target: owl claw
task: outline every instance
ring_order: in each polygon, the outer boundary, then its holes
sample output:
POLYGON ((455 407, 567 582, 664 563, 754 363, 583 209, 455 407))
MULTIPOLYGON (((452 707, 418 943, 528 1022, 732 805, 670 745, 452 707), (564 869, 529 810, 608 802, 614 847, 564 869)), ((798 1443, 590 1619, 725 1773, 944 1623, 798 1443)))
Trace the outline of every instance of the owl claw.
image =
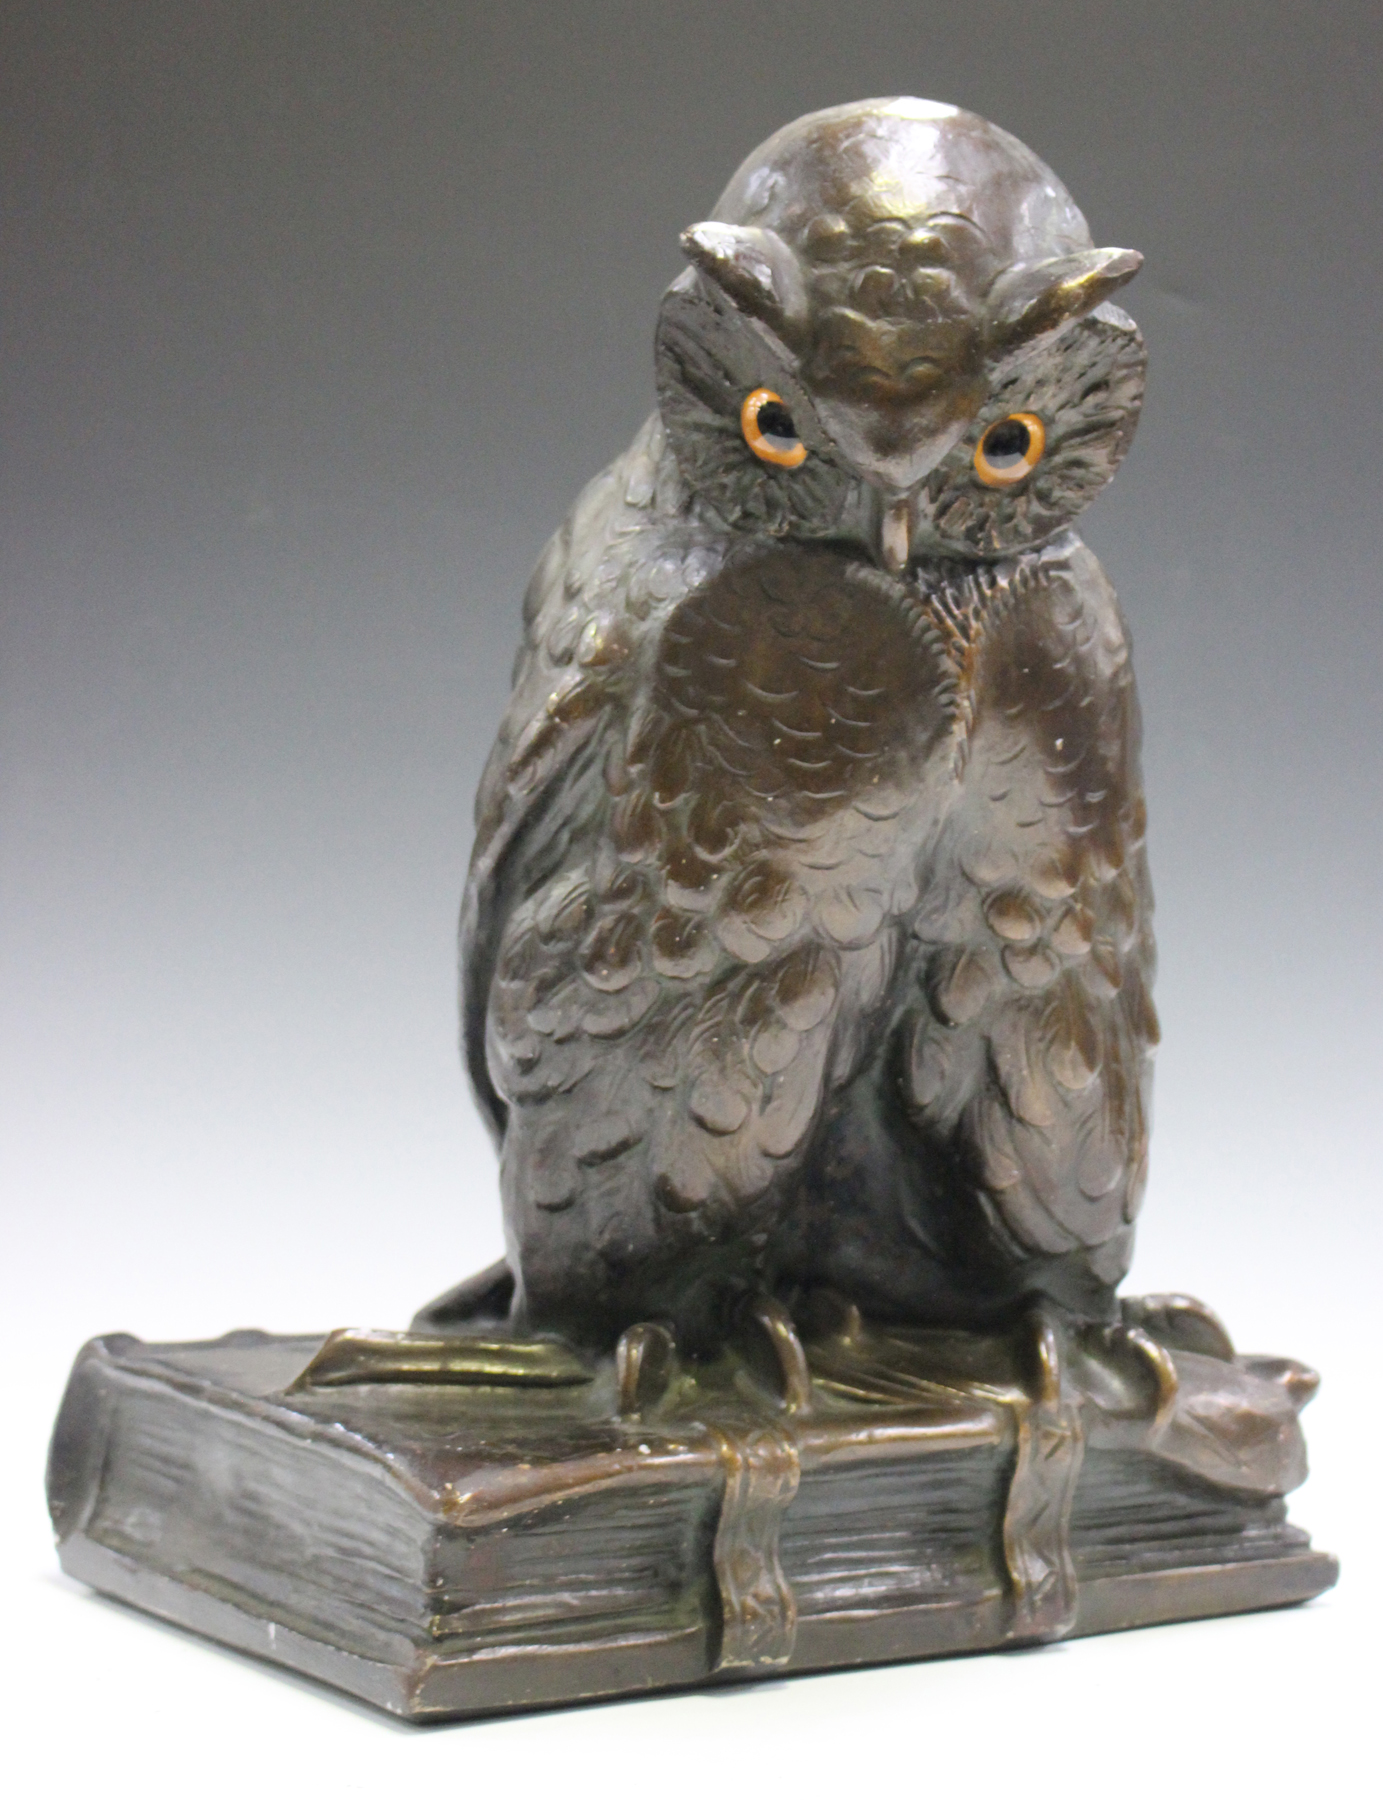
POLYGON ((616 1375, 619 1413, 622 1418, 636 1419, 662 1399, 677 1373, 678 1358, 675 1338, 669 1326, 655 1322, 639 1322, 627 1328, 620 1337, 616 1350, 616 1375))
MULTIPOLYGON (((788 1309, 776 1298, 761 1293, 747 1302, 740 1313, 736 1347, 757 1381, 772 1390, 786 1411, 797 1414, 810 1409, 812 1386, 805 1351, 788 1309)), ((669 1324, 644 1320, 625 1329, 617 1344, 615 1362, 618 1412, 622 1418, 636 1420, 662 1401, 679 1373, 680 1366, 675 1335, 669 1324)))
POLYGON ((1123 1345, 1134 1353, 1146 1375, 1151 1375, 1154 1388, 1154 1413, 1152 1428, 1155 1433, 1168 1424, 1175 1410, 1180 1386, 1177 1370, 1170 1351, 1139 1325, 1119 1325, 1110 1328, 1108 1341, 1112 1347, 1123 1345))
POLYGON ((1123 1320, 1110 1326, 1091 1326, 1066 1319, 1049 1305, 1038 1305, 1029 1316, 1032 1398, 1039 1405, 1058 1406, 1064 1389, 1106 1411, 1112 1403, 1121 1414, 1130 1408, 1150 1421, 1153 1432, 1163 1429, 1176 1409, 1180 1382, 1170 1349, 1126 1302, 1123 1320))
POLYGON ((1124 1326, 1141 1328, 1148 1336, 1167 1349, 1193 1352, 1228 1362, 1235 1360, 1234 1346, 1224 1323, 1205 1303, 1184 1294, 1158 1294, 1120 1300, 1121 1313, 1124 1326))
POLYGON ((1060 1402, 1063 1371, 1068 1357, 1067 1336, 1053 1311, 1047 1306, 1037 1306, 1030 1317, 1031 1340, 1030 1348, 1033 1359, 1034 1392, 1033 1399, 1040 1405, 1056 1405, 1060 1402))
POLYGON ((787 1412, 802 1413, 811 1410, 812 1384, 805 1351, 790 1313, 781 1301, 767 1294, 759 1294, 749 1302, 743 1314, 742 1346, 757 1373, 773 1387, 787 1412))

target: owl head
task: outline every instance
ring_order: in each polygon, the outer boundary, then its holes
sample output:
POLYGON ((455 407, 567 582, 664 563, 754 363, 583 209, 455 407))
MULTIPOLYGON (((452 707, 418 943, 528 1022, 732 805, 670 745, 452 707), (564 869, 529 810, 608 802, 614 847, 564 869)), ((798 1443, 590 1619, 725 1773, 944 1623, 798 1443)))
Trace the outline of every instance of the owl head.
POLYGON ((1016 139, 976 116, 946 105, 905 98, 863 102, 811 114, 777 132, 737 171, 711 218, 682 234, 689 266, 663 299, 655 349, 663 424, 685 478, 704 504, 730 528, 858 546, 896 574, 916 556, 994 560, 1043 541, 1071 521, 1109 480, 1130 444, 1141 402, 1145 357, 1137 326, 1107 300, 1136 273, 1142 258, 1131 250, 1093 247, 1086 222, 1057 178, 1016 139))

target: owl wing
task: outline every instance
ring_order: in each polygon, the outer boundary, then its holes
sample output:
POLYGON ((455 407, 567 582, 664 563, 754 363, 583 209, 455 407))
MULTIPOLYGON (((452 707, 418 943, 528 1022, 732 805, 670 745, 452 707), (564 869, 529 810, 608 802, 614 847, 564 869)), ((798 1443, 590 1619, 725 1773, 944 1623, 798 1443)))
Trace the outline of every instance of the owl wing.
POLYGON ((654 420, 641 432, 628 452, 589 485, 539 560, 524 601, 524 639, 517 658, 511 698, 477 792, 476 831, 461 914, 462 1015, 465 1052, 474 1092, 497 1138, 503 1135, 507 1109, 491 1080, 486 1060, 485 1019, 500 937, 507 916, 562 860, 603 790, 598 766, 640 636, 639 608, 629 606, 627 570, 640 559, 637 547, 659 507, 661 433, 654 420))
POLYGON ((539 1207, 560 1211, 619 1177, 625 1197, 646 1189, 669 1212, 739 1213, 763 1198, 804 1149, 833 1068, 850 1065, 893 973, 897 921, 917 900, 915 865, 899 815, 918 806, 913 759, 949 732, 940 668, 904 589, 834 557, 784 546, 731 557, 697 582, 685 563, 685 593, 656 626, 624 733, 578 754, 591 776, 552 812, 586 807, 545 878, 508 910, 490 993, 488 1064, 505 1098, 534 1116, 529 1133, 544 1145, 523 1181, 539 1207))
POLYGON ((1124 631, 1112 591, 1090 552, 1070 539, 1062 557, 1041 559, 1028 590, 986 627, 976 647, 972 731, 946 849, 918 919, 927 1002, 915 1019, 907 1079, 913 1108, 971 1171, 993 1225, 1024 1257, 1076 1258, 1109 1285, 1125 1272, 1146 1163, 1150 1056, 1159 1031, 1148 991, 1152 973, 1151 896, 1143 853, 1144 813, 1138 771, 1139 721, 1124 631))

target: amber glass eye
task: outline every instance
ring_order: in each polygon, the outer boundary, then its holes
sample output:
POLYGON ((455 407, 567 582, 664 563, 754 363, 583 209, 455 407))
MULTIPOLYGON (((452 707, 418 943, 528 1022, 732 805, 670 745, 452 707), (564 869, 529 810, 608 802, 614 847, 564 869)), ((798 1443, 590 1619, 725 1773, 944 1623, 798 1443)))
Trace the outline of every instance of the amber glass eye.
POLYGON ((754 454, 763 461, 786 468, 796 468, 805 461, 808 451, 798 436, 791 414, 778 395, 765 388, 753 390, 745 399, 741 408, 741 426, 745 441, 754 454))
POLYGON ((1025 412, 1011 414, 989 426, 974 453, 974 469, 980 481, 991 487, 1006 487, 1021 480, 1030 473, 1042 456, 1045 446, 1045 427, 1037 415, 1025 412))

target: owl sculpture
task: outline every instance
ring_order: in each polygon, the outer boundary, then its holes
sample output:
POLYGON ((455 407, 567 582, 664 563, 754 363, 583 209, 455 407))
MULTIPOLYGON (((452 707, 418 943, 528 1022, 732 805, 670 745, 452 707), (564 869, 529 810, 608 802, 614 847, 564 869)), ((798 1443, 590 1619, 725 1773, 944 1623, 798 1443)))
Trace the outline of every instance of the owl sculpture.
POLYGON ((1057 179, 1013 137, 956 108, 899 98, 816 112, 771 137, 682 241, 688 265, 663 298, 656 333, 657 413, 581 496, 532 577, 511 699, 483 780, 463 918, 464 1029, 472 1079, 499 1143, 507 1257, 423 1308, 410 1328, 147 1346, 124 1334, 94 1341, 79 1356, 52 1442, 49 1496, 69 1575, 419 1720, 1021 1643, 1303 1601, 1333 1584, 1338 1566, 1287 1520, 1283 1499, 1307 1474, 1300 1414, 1318 1378, 1293 1358, 1239 1355, 1216 1315, 1183 1294, 1119 1297, 1144 1178, 1154 1013, 1138 715, 1126 633, 1110 583, 1071 527, 1127 452, 1143 392, 1142 340, 1110 298, 1139 268, 1135 252, 1098 247, 1057 179))
POLYGON ((1044 163, 1006 132, 951 106, 894 98, 819 111, 780 130, 742 165, 708 219, 682 234, 688 266, 665 295, 655 333, 658 409, 623 455, 588 487, 543 555, 529 590, 512 698, 485 774, 463 919, 465 1033, 473 1083, 499 1142, 509 1267, 490 1286, 509 1300, 512 1327, 602 1349, 641 1321, 662 1321, 691 1356, 713 1351, 748 1304, 767 1297, 790 1322, 803 1297, 824 1289, 884 1322, 993 1330, 1037 1305, 1087 1325, 1115 1320, 1145 1172, 1155 1018, 1137 706, 1126 630, 1109 580, 1071 527, 1128 451, 1143 394, 1144 350, 1136 325, 1110 301, 1141 263, 1135 251, 1093 247, 1084 217, 1044 163))

